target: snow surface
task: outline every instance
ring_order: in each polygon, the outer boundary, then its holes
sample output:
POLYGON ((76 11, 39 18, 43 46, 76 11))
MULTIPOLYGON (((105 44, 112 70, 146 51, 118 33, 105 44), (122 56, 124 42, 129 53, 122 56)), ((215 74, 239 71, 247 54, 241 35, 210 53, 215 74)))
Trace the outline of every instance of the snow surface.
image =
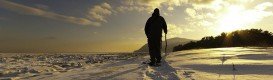
POLYGON ((144 55, 107 55, 69 54, 56 54, 52 55, 44 54, 38 54, 18 55, 19 53, 15 55, 7 55, 3 53, 1 54, 0 65, 0 79, 4 79, 41 80, 273 80, 273 48, 250 47, 248 48, 236 47, 234 48, 221 48, 203 49, 189 50, 177 52, 170 53, 162 62, 161 67, 151 67, 141 63, 148 60, 150 56, 144 55), (42 59, 41 56, 45 56, 42 59))

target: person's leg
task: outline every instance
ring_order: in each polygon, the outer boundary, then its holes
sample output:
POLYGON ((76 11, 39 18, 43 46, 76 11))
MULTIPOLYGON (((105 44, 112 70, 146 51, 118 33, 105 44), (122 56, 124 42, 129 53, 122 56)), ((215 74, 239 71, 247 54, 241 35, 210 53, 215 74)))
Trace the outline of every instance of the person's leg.
POLYGON ((155 52, 156 56, 155 54, 156 59, 156 63, 160 63, 161 61, 161 57, 162 59, 161 54, 161 38, 157 38, 155 41, 155 47, 156 45, 155 50, 155 52))
POLYGON ((156 62, 156 58, 154 54, 155 53, 153 40, 152 39, 148 39, 148 43, 149 51, 150 59, 151 63, 155 63, 156 62))

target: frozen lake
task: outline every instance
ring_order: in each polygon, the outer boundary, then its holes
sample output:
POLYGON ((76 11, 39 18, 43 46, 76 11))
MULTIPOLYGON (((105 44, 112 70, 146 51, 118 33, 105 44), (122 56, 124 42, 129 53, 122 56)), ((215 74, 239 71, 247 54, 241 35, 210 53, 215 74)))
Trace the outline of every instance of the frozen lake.
POLYGON ((1 57, 0 70, 1 74, 0 78, 5 79, 48 80, 92 80, 104 80, 108 79, 113 80, 195 80, 262 80, 269 80, 273 79, 273 48, 250 47, 246 48, 240 47, 234 47, 232 48, 222 48, 200 49, 180 51, 176 52, 170 53, 162 63, 161 67, 150 67, 144 64, 140 64, 144 61, 149 60, 149 56, 141 55, 142 56, 130 55, 100 55, 78 54, 29 54, 25 55, 23 54, 4 56, 7 54, 2 54, 1 57))
POLYGON ((239 80, 269 80, 273 78, 273 48, 249 47, 251 48, 236 47, 232 47, 234 48, 221 48, 203 49, 189 50, 177 52, 172 53, 173 55, 168 56, 167 60, 172 67, 173 67, 179 72, 189 71, 194 72, 192 78, 199 80, 207 79, 212 80, 230 80, 234 79, 239 80))

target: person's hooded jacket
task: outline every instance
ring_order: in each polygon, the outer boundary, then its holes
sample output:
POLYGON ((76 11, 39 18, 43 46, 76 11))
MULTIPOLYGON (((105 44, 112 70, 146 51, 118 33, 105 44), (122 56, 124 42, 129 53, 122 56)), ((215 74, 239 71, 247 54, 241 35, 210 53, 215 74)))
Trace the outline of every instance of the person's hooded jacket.
POLYGON ((159 9, 156 8, 153 13, 151 17, 147 20, 145 27, 145 33, 148 39, 149 38, 161 38, 162 36, 162 29, 163 29, 165 34, 167 34, 167 25, 164 18, 161 16, 160 17, 159 9))

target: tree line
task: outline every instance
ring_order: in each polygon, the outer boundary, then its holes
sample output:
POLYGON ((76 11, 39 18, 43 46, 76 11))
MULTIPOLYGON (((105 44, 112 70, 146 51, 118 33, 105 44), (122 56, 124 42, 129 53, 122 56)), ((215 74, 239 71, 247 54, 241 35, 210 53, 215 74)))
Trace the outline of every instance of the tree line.
POLYGON ((250 46, 267 47, 272 47, 273 45, 273 36, 272 32, 266 31, 264 31, 260 29, 248 29, 244 30, 238 30, 228 33, 224 33, 224 32, 219 35, 215 37, 212 36, 204 37, 200 40, 198 41, 192 41, 186 44, 182 45, 175 46, 173 50, 174 51, 186 50, 191 49, 207 48, 211 48, 228 47, 246 47, 250 46))

